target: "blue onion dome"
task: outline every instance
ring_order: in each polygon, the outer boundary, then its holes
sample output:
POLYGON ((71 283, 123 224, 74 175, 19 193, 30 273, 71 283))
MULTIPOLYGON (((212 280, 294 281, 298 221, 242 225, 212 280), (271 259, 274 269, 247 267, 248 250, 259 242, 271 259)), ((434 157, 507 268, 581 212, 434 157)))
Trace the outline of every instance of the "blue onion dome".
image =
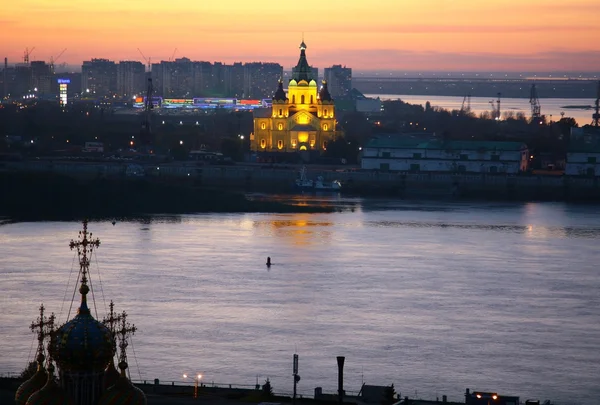
POLYGON ((73 405, 73 401, 69 398, 61 387, 57 383, 54 376, 54 367, 51 362, 48 367, 48 375, 46 384, 41 389, 30 396, 25 405, 73 405))
POLYGON ((20 385, 17 390, 15 396, 15 405, 25 405, 30 396, 41 389, 46 383, 48 379, 48 375, 43 365, 45 357, 40 351, 37 358, 37 370, 32 377, 27 380, 20 385))
POLYGON ((103 381, 103 386, 104 390, 108 390, 107 389, 115 384, 119 378, 120 375, 116 368, 114 364, 114 361, 110 361, 109 365, 107 367, 104 372, 103 381))
POLYGON ((76 316, 58 329, 55 334, 53 347, 54 351, 53 356, 62 372, 104 371, 115 355, 116 347, 113 335, 108 327, 93 318, 87 304, 86 296, 89 291, 84 273, 80 290, 82 296, 80 307, 76 316))
POLYGON ((98 405, 146 405, 147 401, 145 395, 142 390, 133 385, 126 375, 125 371, 127 367, 127 362, 121 361, 119 366, 121 373, 116 383, 111 387, 107 389, 99 400, 98 405))

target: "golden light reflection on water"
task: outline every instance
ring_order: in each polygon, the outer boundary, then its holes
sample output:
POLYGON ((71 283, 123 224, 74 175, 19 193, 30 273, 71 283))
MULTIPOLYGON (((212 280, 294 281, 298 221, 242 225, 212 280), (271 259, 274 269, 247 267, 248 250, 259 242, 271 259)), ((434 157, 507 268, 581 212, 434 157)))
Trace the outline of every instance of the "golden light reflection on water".
POLYGON ((263 231, 270 236, 274 236, 285 243, 298 246, 307 246, 315 244, 328 243, 332 236, 332 232, 324 229, 335 225, 329 220, 319 220, 319 216, 313 214, 297 213, 274 218, 270 220, 253 222, 253 227, 263 231))

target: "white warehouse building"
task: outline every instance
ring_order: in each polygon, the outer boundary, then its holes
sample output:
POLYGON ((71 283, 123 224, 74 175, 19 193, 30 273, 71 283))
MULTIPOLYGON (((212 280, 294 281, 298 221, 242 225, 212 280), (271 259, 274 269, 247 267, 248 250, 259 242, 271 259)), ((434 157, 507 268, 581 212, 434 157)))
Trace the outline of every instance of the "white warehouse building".
POLYGON ((567 153, 566 158, 565 174, 573 176, 600 176, 600 128, 594 127, 584 127, 580 128, 571 128, 571 136, 567 153))
POLYGON ((518 142, 490 141, 446 141, 433 137, 402 135, 378 136, 369 141, 363 150, 361 165, 362 169, 373 170, 427 172, 460 172, 483 173, 505 173, 514 174, 526 171, 529 159, 528 148, 524 143, 518 142))

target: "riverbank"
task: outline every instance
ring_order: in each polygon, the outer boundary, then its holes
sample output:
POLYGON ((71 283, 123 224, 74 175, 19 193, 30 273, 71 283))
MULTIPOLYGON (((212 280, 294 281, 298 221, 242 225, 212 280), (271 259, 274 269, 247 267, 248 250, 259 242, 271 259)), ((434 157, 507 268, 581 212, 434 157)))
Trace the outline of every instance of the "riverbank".
POLYGON ((333 209, 325 207, 316 207, 296 206, 273 201, 247 199, 242 193, 187 183, 183 184, 176 181, 147 181, 146 179, 112 178, 81 179, 54 173, 6 173, 0 173, 0 187, 2 194, 0 201, 0 215, 15 220, 69 220, 83 217, 94 218, 114 218, 150 214, 177 214, 207 212, 225 213, 232 212, 260 212, 279 213, 302 212, 329 212, 333 209))

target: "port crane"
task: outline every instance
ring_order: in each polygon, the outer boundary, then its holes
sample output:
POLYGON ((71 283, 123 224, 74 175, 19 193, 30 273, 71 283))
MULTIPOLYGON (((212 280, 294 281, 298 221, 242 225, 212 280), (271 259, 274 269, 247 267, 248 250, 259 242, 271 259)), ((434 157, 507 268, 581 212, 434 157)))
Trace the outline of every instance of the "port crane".
POLYGON ((154 91, 151 78, 148 78, 148 81, 146 95, 144 102, 144 116, 141 127, 141 136, 144 146, 147 150, 147 152, 151 152, 152 144, 151 116, 153 106, 153 102, 152 98, 154 91))
POLYGON ((471 95, 469 94, 467 95, 465 95, 463 99, 460 111, 462 113, 470 113, 471 109, 471 95))
POLYGON ((531 107, 531 121, 534 122, 540 120, 541 116, 541 107, 538 96, 536 86, 535 84, 532 84, 530 92, 530 100, 529 100, 531 107))
POLYGON ((64 53, 67 49, 67 47, 60 52, 56 58, 55 59, 52 55, 50 59, 50 63, 51 73, 54 74, 54 70, 55 62, 59 61, 58 60, 64 53))
POLYGON ((32 49, 26 48, 25 49, 24 54, 24 58, 23 59, 25 64, 29 65, 30 61, 30 56, 33 52, 35 49, 35 47, 30 48, 32 49))
POLYGON ((137 49, 144 60, 146 62, 147 66, 147 71, 150 72, 151 70, 151 58, 146 58, 142 51, 141 52, 140 48, 137 48, 137 49))
POLYGON ((492 118, 496 120, 500 120, 501 112, 501 93, 497 93, 497 99, 496 101, 492 100, 489 102, 491 104, 492 108, 492 118))
POLYGON ((595 113, 593 114, 593 118, 592 125, 596 127, 600 127, 600 80, 598 83, 597 94, 597 96, 595 102, 595 113))
POLYGON ((169 57, 169 61, 174 61, 175 55, 178 50, 179 49, 175 48, 170 58, 169 57))

